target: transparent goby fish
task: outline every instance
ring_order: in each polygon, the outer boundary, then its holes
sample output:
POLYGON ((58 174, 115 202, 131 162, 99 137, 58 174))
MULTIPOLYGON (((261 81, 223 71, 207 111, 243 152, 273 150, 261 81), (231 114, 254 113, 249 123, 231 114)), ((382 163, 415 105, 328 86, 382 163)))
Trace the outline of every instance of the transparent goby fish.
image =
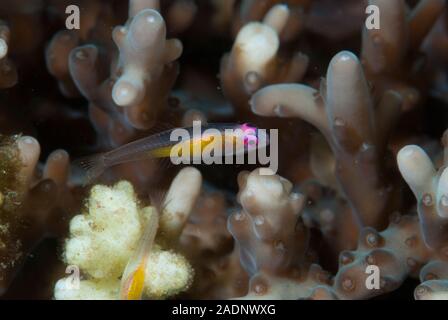
POLYGON ((189 156, 192 160, 200 158, 203 156, 202 152, 206 147, 211 148, 222 149, 222 156, 230 156, 244 154, 250 149, 265 147, 268 143, 267 139, 259 139, 258 134, 258 129, 248 124, 209 124, 200 126, 199 131, 196 126, 166 130, 144 138, 129 143, 110 151, 79 159, 74 162, 74 166, 84 169, 84 183, 89 183, 103 173, 107 168, 121 164, 141 160, 150 159, 171 158, 172 160, 173 155, 180 157, 185 156, 182 152, 188 151, 189 156))

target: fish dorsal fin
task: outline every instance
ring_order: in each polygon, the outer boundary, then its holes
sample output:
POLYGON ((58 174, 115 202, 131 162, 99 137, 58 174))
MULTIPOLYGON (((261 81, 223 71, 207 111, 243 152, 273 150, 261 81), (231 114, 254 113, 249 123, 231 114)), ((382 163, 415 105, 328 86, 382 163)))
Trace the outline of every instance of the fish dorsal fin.
POLYGON ((145 134, 148 135, 153 135, 157 134, 174 129, 177 127, 168 123, 160 122, 159 122, 157 123, 149 129, 147 130, 145 130, 145 134))

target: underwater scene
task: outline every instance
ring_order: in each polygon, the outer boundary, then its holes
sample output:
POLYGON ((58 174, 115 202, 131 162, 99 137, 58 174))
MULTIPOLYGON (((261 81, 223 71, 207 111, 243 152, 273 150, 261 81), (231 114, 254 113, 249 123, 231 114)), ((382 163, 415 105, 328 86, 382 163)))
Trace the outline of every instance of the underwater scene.
POLYGON ((441 0, 0 0, 0 300, 371 300, 448 300, 448 3, 441 0))

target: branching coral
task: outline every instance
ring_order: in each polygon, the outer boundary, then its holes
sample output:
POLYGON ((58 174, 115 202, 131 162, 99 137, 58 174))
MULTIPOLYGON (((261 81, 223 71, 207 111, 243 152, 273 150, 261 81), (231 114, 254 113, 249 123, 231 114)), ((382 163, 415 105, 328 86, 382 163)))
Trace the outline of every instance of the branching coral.
POLYGON ((279 52, 280 44, 279 33, 287 27, 288 18, 290 15, 290 9, 285 5, 276 5, 269 10, 264 18, 263 22, 250 22, 243 26, 236 37, 232 50, 229 55, 224 56, 221 63, 221 81, 225 95, 228 97, 241 113, 247 114, 247 103, 249 96, 257 90, 268 84, 283 82, 295 82, 301 80, 306 70, 308 63, 308 58, 302 53, 296 53, 293 57, 288 59, 280 58, 279 52))
POLYGON ((129 0, 129 17, 133 17, 141 11, 145 9, 152 9, 158 11, 162 11, 167 21, 170 33, 173 34, 178 34, 186 31, 192 24, 198 8, 194 0, 175 0, 170 2, 166 1, 161 2, 160 0, 129 0))
POLYGON ((344 299, 368 299, 394 290, 398 288, 408 276, 414 276, 418 275, 418 271, 428 260, 430 256, 430 252, 425 246, 421 238, 419 230, 419 220, 414 216, 403 216, 395 215, 391 225, 384 231, 380 233, 371 228, 366 228, 360 232, 358 247, 355 251, 345 251, 341 253, 339 261, 340 265, 339 270, 335 277, 333 287, 339 298, 344 299), (380 274, 379 288, 369 289, 367 285, 369 275, 366 271, 369 264, 378 267, 380 274))
POLYGON ((447 76, 447 9, 445 0, 284 0, 212 0, 140 0, 118 1, 88 0, 0 0, 0 226, 0 295, 8 299, 19 297, 70 299, 229 299, 367 299, 391 294, 410 297, 413 282, 415 299, 448 299, 448 204, 447 132, 444 137, 444 157, 435 141, 446 128, 447 76), (191 125, 193 119, 211 123, 249 123, 261 129, 278 129, 278 135, 271 134, 271 146, 278 146, 278 173, 266 176, 252 165, 201 166, 181 170, 173 180, 176 170, 164 168, 156 161, 130 161, 106 171, 92 186, 81 185, 82 176, 70 163, 70 159, 112 149, 136 139, 146 137, 168 128, 191 125), (66 29, 67 5, 80 7, 80 29, 66 29), (379 29, 371 28, 367 6, 379 9, 379 29), (62 239, 63 259, 57 257, 62 239), (164 202, 157 199, 167 190, 164 202), (42 269, 33 268, 38 259, 42 269), (404 182, 413 190, 416 202, 404 182))
POLYGON ((232 246, 231 236, 228 232, 226 227, 227 209, 226 199, 222 193, 215 191, 205 191, 199 198, 187 223, 181 235, 180 243, 184 250, 195 256, 197 255, 204 259, 211 255, 219 255, 228 251, 232 246))
MULTIPOLYGON (((141 208, 132 187, 128 182, 122 181, 112 187, 98 185, 92 188, 88 203, 87 213, 75 216, 70 223, 70 230, 71 236, 66 243, 64 256, 67 264, 77 266, 83 273, 85 279, 81 280, 78 288, 72 288, 67 278, 62 279, 55 285, 55 297, 59 299, 119 299, 120 278, 134 251, 138 250, 139 239, 142 237, 145 226, 159 214, 154 206, 141 208)), ((144 290, 146 298, 165 298, 186 290, 191 284, 193 273, 191 266, 183 256, 169 249, 176 242, 200 190, 201 184, 201 176, 195 169, 186 168, 177 175, 168 193, 160 217, 161 222, 158 231, 158 241, 148 254, 148 260, 145 270, 144 290)))
POLYGON ((69 159, 67 153, 62 150, 54 151, 48 158, 40 178, 35 178, 37 162, 40 154, 40 145, 34 138, 27 136, 17 137, 2 137, 0 152, 1 180, 0 243, 0 292, 4 292, 8 287, 23 264, 26 257, 39 242, 48 237, 62 236, 66 228, 64 222, 70 212, 74 207, 73 198, 69 191, 67 183, 69 159))
MULTIPOLYGON (((285 122, 260 119, 251 113, 249 104, 250 96, 258 90, 270 84, 301 81, 306 74, 310 58, 295 47, 290 48, 281 41, 282 31, 289 30, 289 23, 299 18, 293 15, 295 6, 283 4, 275 4, 260 17, 264 19, 260 22, 249 20, 239 31, 233 44, 231 52, 223 56, 221 60, 219 76, 224 95, 234 107, 236 116, 255 123, 261 127, 272 128, 281 128, 279 143, 279 150, 287 150, 288 156, 282 157, 282 166, 290 167, 292 163, 287 163, 290 157, 296 159, 304 148, 300 146, 295 150, 290 149, 286 146, 290 143, 289 136, 306 134, 307 130, 302 126, 292 128, 287 126, 285 122)), ((246 1, 241 4, 247 10, 259 10, 259 4, 255 1, 246 1)), ((269 8, 269 3, 274 1, 265 1, 262 7, 269 8)), ((261 8, 261 13, 265 10, 261 8)))
POLYGON ((279 288, 270 288, 270 282, 290 282, 301 275, 301 269, 305 259, 305 251, 307 247, 307 232, 300 220, 300 214, 303 206, 304 198, 300 195, 291 191, 292 187, 290 182, 276 175, 262 176, 259 169, 250 173, 244 172, 240 173, 239 178, 240 191, 238 197, 243 209, 228 218, 228 228, 236 240, 241 259, 242 265, 251 278, 250 283, 250 293, 263 296, 267 295, 281 297, 288 293, 278 292, 279 288))
POLYGON ((119 77, 112 90, 112 98, 117 105, 125 107, 127 117, 134 127, 140 129, 146 129, 153 125, 157 114, 166 103, 167 96, 177 75, 177 69, 171 65, 182 53, 182 43, 176 39, 166 41, 166 30, 165 23, 161 15, 155 10, 147 9, 141 11, 133 17, 128 27, 117 26, 113 32, 114 40, 119 49, 120 53, 118 68, 119 77))
POLYGON ((286 180, 278 176, 262 176, 259 170, 251 173, 243 172, 239 175, 240 192, 238 198, 244 210, 231 216, 228 222, 229 230, 238 241, 238 245, 240 249, 243 266, 251 276, 259 272, 276 273, 281 274, 291 272, 296 268, 303 258, 307 240, 306 230, 300 224, 299 215, 302 208, 304 199, 296 193, 291 193, 292 185, 286 180))
MULTIPOLYGON (((263 289, 261 295, 251 282, 254 294, 248 297, 266 298, 347 299, 368 299, 397 289, 406 278, 419 276, 422 283, 415 290, 415 298, 420 299, 443 299, 446 295, 446 250, 447 246, 443 231, 443 205, 444 187, 443 182, 445 167, 437 175, 430 160, 424 151, 416 146, 406 146, 399 153, 397 157, 400 170, 418 200, 418 216, 413 214, 405 215, 394 213, 391 217, 391 224, 381 233, 370 227, 364 228, 360 231, 358 245, 355 250, 341 252, 339 259, 339 266, 338 270, 333 278, 319 284, 305 281, 285 281, 281 279, 261 281, 256 283, 258 290, 263 289), (368 288, 369 274, 366 270, 368 266, 374 266, 378 268, 380 276, 377 288, 368 288)), ((253 249, 248 252, 253 255, 257 251, 253 249)), ((445 133, 444 144, 446 139, 445 133)))
POLYGON ((248 281, 247 273, 241 268, 238 250, 233 249, 233 239, 227 229, 226 224, 228 205, 224 196, 221 192, 215 191, 204 191, 204 193, 200 196, 182 233, 179 242, 179 249, 184 253, 193 264, 195 271, 195 279, 202 279, 194 282, 192 288, 188 293, 188 297, 197 298, 206 296, 210 299, 218 299, 229 298, 244 294, 247 289, 248 281))
POLYGON ((420 280, 425 282, 418 287, 415 292, 416 299, 427 299, 433 297, 436 299, 441 298, 437 295, 447 294, 446 279, 446 261, 448 257, 447 219, 448 195, 448 171, 446 167, 447 162, 448 134, 447 130, 442 139, 444 147, 444 160, 443 164, 437 172, 427 154, 420 147, 413 145, 406 146, 398 153, 397 160, 400 170, 404 178, 412 190, 417 200, 417 208, 419 215, 421 232, 426 246, 434 251, 435 260, 439 259, 442 261, 433 261, 423 268, 420 275, 420 280))
POLYGON ((403 109, 408 110, 414 107, 419 101, 421 93, 419 89, 418 79, 424 69, 424 62, 418 57, 420 48, 425 38, 436 21, 445 4, 444 0, 422 0, 409 14, 406 1, 370 0, 368 4, 377 6, 381 14, 381 28, 370 30, 364 27, 362 49, 362 60, 369 80, 372 81, 378 94, 382 95, 386 90, 393 90, 399 92, 403 98, 403 109), (407 79, 413 79, 410 84, 407 79))
MULTIPOLYGON (((169 113, 165 112, 169 105, 169 95, 178 73, 178 67, 175 61, 182 53, 182 44, 178 39, 166 40, 166 23, 158 11, 159 6, 158 1, 131 1, 128 22, 123 26, 116 26, 112 31, 113 42, 109 39, 111 35, 110 30, 115 24, 116 19, 108 6, 101 4, 93 4, 86 6, 90 17, 97 17, 98 21, 92 19, 87 21, 82 32, 62 31, 55 35, 47 50, 47 65, 49 70, 59 81, 60 88, 68 95, 75 95, 78 90, 89 102, 89 116, 98 134, 98 148, 116 147, 143 135, 161 119, 169 117, 169 113)), ((152 162, 141 163, 137 165, 118 167, 112 174, 132 181, 139 192, 151 184, 151 174, 157 166, 152 162), (139 173, 146 172, 145 176, 139 173)))
MULTIPOLYGON (((290 226, 293 232, 288 232, 283 226, 276 238, 267 232, 272 218, 257 224, 257 218, 265 216, 245 213, 251 208, 229 218, 229 228, 239 245, 242 263, 248 272, 253 275, 251 279, 249 293, 245 298, 254 299, 368 299, 392 291, 399 287, 408 276, 417 277, 422 266, 426 265, 420 276, 428 280, 428 273, 436 278, 444 272, 439 262, 427 262, 440 256, 426 246, 421 236, 419 219, 415 215, 403 216, 395 214, 389 227, 381 233, 370 227, 361 230, 357 248, 352 251, 343 251, 339 258, 339 269, 333 278, 316 264, 310 265, 311 261, 293 255, 302 254, 307 247, 304 237, 306 229, 295 228, 296 223, 280 224, 284 226, 290 226), (366 270, 369 265, 377 266, 380 273, 378 288, 368 288, 369 274, 366 270), (283 245, 283 241, 298 246, 298 250, 289 250, 288 245, 283 245), (275 260, 276 256, 290 258, 294 266, 282 259, 275 260), (286 263, 276 264, 278 260, 286 263), (260 239, 253 242, 253 237, 260 239), (261 265, 264 261, 268 266, 261 265), (264 223, 269 225, 263 228, 264 223), (282 238, 282 242, 276 240, 282 238)), ((281 188, 283 178, 261 177, 254 171, 248 179, 252 187, 244 186, 240 193, 242 197, 253 189, 251 204, 264 212, 269 212, 271 217, 282 218, 286 212, 278 207, 272 207, 272 203, 286 205, 292 200, 274 201, 260 190, 263 187, 270 190, 275 197, 274 187, 281 188)), ((430 289, 424 284, 416 289, 416 295, 422 295, 423 288, 429 292, 439 290, 442 284, 427 284, 439 289, 430 289)), ((294 196, 294 192, 289 198, 303 199, 301 195, 294 196)), ((283 196, 287 196, 289 192, 287 187, 283 191, 283 196)), ((242 201, 243 208, 247 208, 248 204, 242 201)), ((296 207, 300 211, 304 205, 296 207)), ((296 220, 301 217, 294 214, 296 220)), ((283 186, 289 182, 283 181, 283 186)))
POLYGON ((306 205, 303 212, 302 217, 305 225, 312 230, 318 230, 322 235, 322 243, 318 245, 320 250, 324 250, 327 254, 320 259, 320 263, 331 269, 337 267, 338 256, 341 251, 354 248, 357 242, 358 236, 358 229, 352 215, 350 207, 344 199, 340 197, 336 191, 321 185, 316 181, 310 181, 300 186, 300 190, 307 199, 306 205))
MULTIPOLYGON (((430 159, 424 151, 417 146, 410 145, 403 148, 399 153, 397 157, 398 164, 403 177, 411 188, 417 200, 419 216, 422 224, 422 232, 426 244, 431 248, 435 250, 443 249, 447 245, 448 237, 447 233, 448 205, 448 171, 444 169, 447 159, 445 159, 444 165, 439 172, 436 171, 430 159)), ((447 148, 446 141, 445 142, 445 148, 447 148)))
POLYGON ((46 60, 47 68, 50 74, 58 80, 59 88, 62 93, 68 97, 75 97, 80 95, 70 74, 69 65, 69 58, 70 52, 78 46, 82 42, 88 41, 94 34, 97 37, 102 37, 104 32, 101 28, 101 24, 110 24, 111 16, 107 9, 99 3, 91 1, 83 1, 83 19, 80 20, 80 30, 62 30, 54 35, 47 47, 45 56, 46 60), (106 13, 100 14, 103 9, 106 13))
POLYGON ((287 1, 271 0, 261 2, 252 0, 243 0, 241 3, 236 17, 234 21, 233 29, 238 30, 247 23, 254 21, 259 21, 263 19, 268 19, 273 18, 277 20, 270 10, 277 5, 282 4, 289 6, 289 13, 282 23, 286 26, 277 31, 278 32, 282 41, 289 41, 296 38, 304 28, 305 22, 305 11, 309 8, 311 0, 289 0, 287 1))
POLYGON ((182 54, 182 44, 178 39, 166 40, 166 25, 161 15, 156 11, 159 7, 158 1, 131 1, 129 12, 129 20, 125 26, 117 26, 113 29, 112 36, 118 50, 118 55, 115 51, 106 30, 114 25, 114 16, 102 5, 94 3, 87 6, 90 18, 84 23, 83 32, 62 31, 54 36, 47 50, 47 65, 49 70, 59 81, 62 92, 69 96, 75 95, 78 90, 90 103, 90 116, 102 138, 99 143, 115 146, 127 141, 136 134, 135 130, 149 129, 160 116, 161 111, 167 107, 168 95, 177 77, 178 69, 174 61, 182 54), (100 18, 100 23, 94 20, 100 18))
POLYGON ((8 54, 10 42, 10 30, 8 26, 2 21, 0 23, 0 73, 1 71, 0 80, 0 88, 8 88, 14 86, 18 80, 18 76, 16 68, 10 59, 8 59, 8 54))
POLYGON ((328 67, 327 78, 322 83, 320 92, 310 87, 299 84, 282 84, 267 87, 257 92, 251 99, 252 111, 262 116, 298 117, 314 125, 324 136, 333 153, 335 160, 334 173, 341 191, 352 207, 357 223, 361 226, 384 227, 387 220, 387 216, 396 205, 396 190, 391 172, 392 169, 387 150, 387 139, 400 113, 401 99, 395 92, 387 91, 376 108, 360 63, 354 54, 344 51, 335 56, 328 67))
POLYGON ((68 57, 70 53, 78 44, 79 40, 76 34, 67 30, 64 30, 57 33, 52 39, 47 49, 46 56, 47 68, 52 75, 59 81, 59 88, 62 93, 67 96, 76 96, 78 92, 69 72, 68 57))
POLYGON ((436 260, 429 263, 421 270, 420 275, 420 280, 422 283, 415 290, 414 296, 418 300, 448 300, 448 289, 447 282, 448 276, 447 272, 448 266, 446 262, 438 261, 436 260))
POLYGON ((341 41, 356 35, 359 33, 360 26, 365 22, 365 17, 366 1, 351 0, 347 0, 337 3, 331 0, 322 0, 320 1, 311 1, 309 11, 306 17, 306 30, 319 36, 319 39, 330 39, 334 41, 338 40, 341 41))
POLYGON ((422 48, 423 52, 427 55, 428 65, 426 70, 429 75, 427 76, 432 84, 432 88, 430 94, 447 102, 447 78, 448 76, 446 72, 447 64, 448 35, 447 10, 446 5, 434 27, 424 42, 422 48))

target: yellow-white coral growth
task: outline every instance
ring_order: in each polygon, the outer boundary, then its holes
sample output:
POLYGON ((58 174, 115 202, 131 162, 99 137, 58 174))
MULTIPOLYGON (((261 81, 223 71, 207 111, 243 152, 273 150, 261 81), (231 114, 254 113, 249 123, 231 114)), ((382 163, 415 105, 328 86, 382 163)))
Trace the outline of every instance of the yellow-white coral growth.
MULTIPOLYGON (((137 246, 147 220, 155 210, 151 207, 140 209, 132 184, 122 181, 111 187, 99 185, 92 187, 87 210, 84 214, 75 216, 70 223, 70 237, 66 243, 64 257, 68 265, 73 265, 80 269, 85 278, 79 282, 79 286, 74 286, 70 280, 73 276, 57 281, 54 294, 56 299, 117 299, 120 287, 120 280, 127 263, 137 246)), ((169 251, 164 250, 156 245, 150 253, 146 270, 144 290, 146 297, 160 299, 180 292, 188 288, 191 282, 193 273, 190 265, 182 255, 169 251)))

